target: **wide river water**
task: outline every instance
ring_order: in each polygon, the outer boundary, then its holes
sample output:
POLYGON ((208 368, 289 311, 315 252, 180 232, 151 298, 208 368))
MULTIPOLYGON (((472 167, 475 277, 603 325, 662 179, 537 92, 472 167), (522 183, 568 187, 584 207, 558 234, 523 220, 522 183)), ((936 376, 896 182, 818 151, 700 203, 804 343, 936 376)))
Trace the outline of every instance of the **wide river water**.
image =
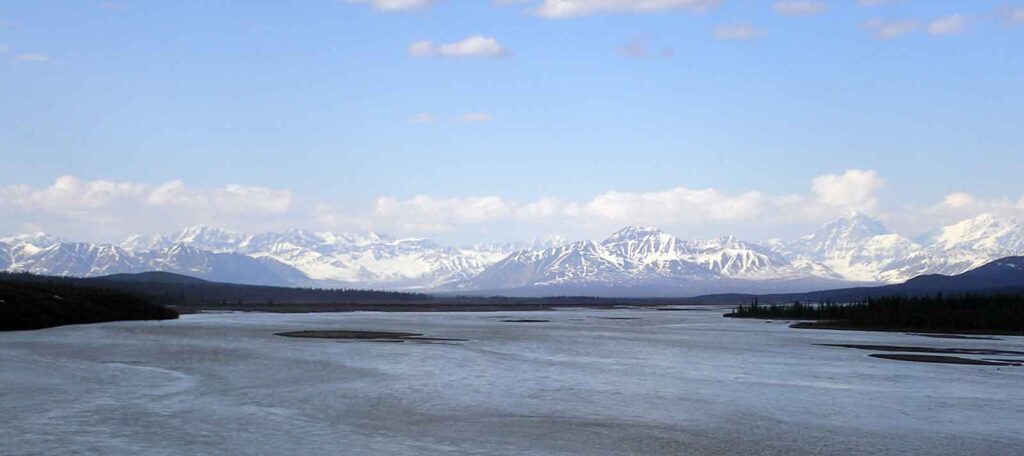
MULTIPOLYGON (((145 454, 149 455, 248 454, 701 454, 879 454, 1024 455, 1024 367, 933 364, 871 358, 868 354, 885 352, 815 345, 820 344, 869 344, 1024 351, 1024 337, 1001 337, 997 340, 943 339, 904 334, 791 329, 783 322, 725 319, 719 309, 668 311, 622 309, 492 313, 382 313, 282 314, 236 313, 187 315, 168 322, 122 322, 0 334, 0 454, 145 454), (458 342, 380 342, 285 338, 274 333, 310 329, 410 331, 432 337, 466 339, 458 342), (551 321, 530 323, 501 321, 526 318, 551 321)), ((970 358, 1015 358, 1007 355, 970 358)))

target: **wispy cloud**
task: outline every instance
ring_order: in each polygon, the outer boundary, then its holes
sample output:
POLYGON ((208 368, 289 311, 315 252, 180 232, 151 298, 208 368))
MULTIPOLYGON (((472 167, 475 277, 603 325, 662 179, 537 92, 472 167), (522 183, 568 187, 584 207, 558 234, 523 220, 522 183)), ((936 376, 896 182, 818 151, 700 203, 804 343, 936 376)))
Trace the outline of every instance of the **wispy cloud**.
POLYGON ((913 21, 891 21, 880 19, 873 19, 865 23, 865 27, 872 31, 875 36, 881 39, 893 39, 905 35, 914 31, 918 28, 918 24, 913 21))
POLYGON ((491 115, 486 113, 480 112, 473 112, 471 113, 467 113, 462 116, 461 119, 463 122, 472 123, 489 122, 493 119, 491 115))
POLYGON ((15 60, 23 62, 42 63, 48 62, 51 60, 47 55, 38 53, 24 53, 16 56, 15 60))
POLYGON ((648 55, 648 42, 645 38, 639 37, 635 37, 619 48, 618 53, 622 56, 628 58, 646 58, 648 55))
POLYGON ((1012 24, 1024 24, 1024 7, 1007 7, 1003 9, 1003 16, 1006 21, 1012 24))
POLYGON ((630 59, 645 59, 649 57, 672 58, 675 54, 675 49, 671 47, 663 47, 658 51, 653 50, 650 41, 644 37, 634 37, 617 49, 618 55, 630 59))
POLYGON ((475 35, 456 42, 437 44, 427 40, 414 42, 409 46, 408 51, 411 56, 421 58, 437 56, 451 58, 500 58, 509 56, 510 52, 493 37, 475 35))
POLYGON ((410 120, 413 123, 420 124, 425 123, 429 123, 434 121, 434 116, 428 113, 420 113, 413 116, 410 120))
POLYGON ((431 6, 439 2, 439 0, 345 0, 349 3, 367 4, 371 5, 374 9, 385 12, 399 12, 420 10, 431 6))
POLYGON ((606 13, 650 13, 683 10, 701 12, 720 4, 722 0, 543 0, 535 10, 536 15, 547 18, 558 19, 606 13))
POLYGON ((751 25, 745 24, 729 24, 716 26, 714 30, 714 37, 720 40, 752 40, 764 34, 761 30, 751 25))
POLYGON ((967 27, 967 21, 962 14, 955 14, 937 19, 929 23, 927 30, 929 34, 937 36, 954 34, 962 32, 967 27))
POLYGON ((777 1, 772 5, 772 9, 777 13, 790 16, 811 15, 823 13, 827 10, 827 6, 826 2, 810 1, 788 0, 790 1, 777 1))
POLYGON ((11 49, 9 45, 1 43, 0 44, 0 53, 6 53, 10 52, 11 49))

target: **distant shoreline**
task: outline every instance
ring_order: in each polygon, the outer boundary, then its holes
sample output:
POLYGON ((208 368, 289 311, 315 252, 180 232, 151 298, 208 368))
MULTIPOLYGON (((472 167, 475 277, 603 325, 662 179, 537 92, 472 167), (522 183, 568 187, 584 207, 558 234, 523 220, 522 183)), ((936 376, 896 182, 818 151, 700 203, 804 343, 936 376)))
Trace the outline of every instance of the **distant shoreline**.
MULTIPOLYGON (((603 304, 599 303, 566 303, 533 301, 526 299, 519 303, 488 303, 484 302, 472 303, 461 302, 447 303, 432 302, 416 303, 374 303, 328 304, 315 303, 309 304, 241 304, 182 306, 171 306, 181 314, 192 314, 210 311, 262 312, 267 313, 326 313, 368 311, 387 312, 499 312, 522 311, 549 311, 568 308, 577 309, 593 309, 606 310, 640 308, 653 310, 662 309, 676 309, 668 306, 679 305, 660 302, 639 302, 626 304, 621 302, 603 304)), ((713 307, 712 305, 686 304, 687 306, 704 307, 713 307)))

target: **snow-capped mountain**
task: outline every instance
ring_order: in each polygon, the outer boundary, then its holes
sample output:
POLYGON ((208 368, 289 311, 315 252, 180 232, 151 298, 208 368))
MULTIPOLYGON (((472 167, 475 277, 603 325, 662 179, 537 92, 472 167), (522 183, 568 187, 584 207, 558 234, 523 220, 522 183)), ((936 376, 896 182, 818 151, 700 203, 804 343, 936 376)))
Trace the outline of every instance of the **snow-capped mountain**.
POLYGON ((296 230, 250 235, 201 225, 165 235, 132 237, 116 245, 63 242, 55 237, 41 233, 0 238, 0 269, 29 271, 42 274, 93 276, 116 273, 164 270, 217 281, 276 285, 440 290, 469 292, 543 288, 580 293, 619 287, 634 292, 644 289, 670 294, 727 291, 796 291, 852 283, 897 283, 924 274, 957 274, 1002 257, 1024 254, 1024 227, 1015 220, 986 214, 938 229, 915 240, 888 231, 882 223, 870 216, 855 213, 827 223, 811 234, 788 242, 776 239, 754 244, 729 236, 698 240, 684 240, 655 228, 629 226, 602 240, 567 243, 557 238, 544 241, 448 247, 423 238, 396 238, 376 233, 337 233, 296 230))
POLYGON ((40 238, 26 239, 12 248, 5 242, 0 244, 0 264, 5 270, 30 272, 39 274, 69 276, 99 276, 120 273, 131 273, 158 270, 178 273, 213 281, 253 284, 289 286, 306 286, 311 284, 305 274, 292 267, 276 261, 259 259, 236 253, 213 252, 178 243, 159 249, 143 251, 131 251, 118 245, 63 242, 48 236, 45 243, 36 242, 40 238))
POLYGON ((903 236, 889 232, 880 221, 863 214, 853 213, 824 225, 812 234, 775 247, 782 254, 798 262, 822 265, 841 277, 850 280, 870 282, 898 282, 917 275, 928 269, 928 259, 924 253, 924 247, 903 236))
POLYGON ((790 242, 772 240, 757 245, 728 236, 702 240, 682 240, 654 228, 626 227, 599 243, 583 241, 552 249, 517 252, 457 286, 466 290, 505 290, 534 287, 570 287, 574 290, 586 289, 587 285, 642 287, 680 287, 690 291, 719 289, 744 290, 810 289, 842 281, 864 283, 898 283, 923 274, 957 274, 1001 257, 1024 253, 1024 228, 1010 219, 1001 219, 988 214, 944 228, 935 235, 935 241, 924 245, 888 231, 880 221, 863 214, 854 213, 823 225, 813 233, 790 242))
POLYGON ((313 232, 297 229, 253 235, 249 235, 206 226, 199 226, 160 236, 134 236, 119 244, 131 250, 165 249, 169 246, 179 244, 213 252, 242 254, 256 259, 272 261, 288 265, 302 272, 309 281, 321 286, 341 286, 387 288, 433 288, 472 277, 518 248, 523 248, 524 244, 478 245, 458 248, 441 246, 427 239, 415 238, 398 238, 376 233, 347 233, 313 232))
POLYGON ((978 267, 993 259, 1021 254, 1024 250, 1024 226, 1013 218, 1002 218, 987 213, 943 228, 921 238, 929 245, 929 253, 934 257, 942 257, 950 269, 937 272, 947 274, 953 274, 978 267))
POLYGON ((351 286, 368 286, 382 288, 432 288, 452 281, 461 280, 476 274, 508 254, 511 250, 492 246, 477 246, 462 248, 443 247, 427 239, 415 238, 396 239, 389 236, 372 233, 359 234, 315 233, 299 230, 291 230, 281 233, 268 233, 250 237, 239 245, 238 251, 257 258, 270 258, 298 268, 315 280, 347 284, 351 286))
POLYGON ((795 261, 814 262, 823 265, 846 279, 887 283, 898 283, 923 274, 958 274, 1003 257, 1021 254, 1024 250, 1024 226, 1012 218, 1003 218, 987 213, 937 230, 915 241, 903 236, 889 232, 880 222, 865 215, 856 213, 826 224, 814 233, 789 243, 773 243, 771 247, 795 261))
POLYGON ((572 287, 579 289, 588 284, 629 287, 683 288, 690 290, 715 288, 706 286, 694 287, 695 283, 716 281, 736 284, 735 280, 765 280, 786 281, 811 278, 822 280, 837 279, 834 274, 813 275, 814 270, 802 265, 794 265, 779 253, 730 237, 691 241, 685 241, 654 228, 630 226, 618 231, 599 243, 583 241, 545 250, 517 252, 483 271, 475 277, 457 286, 462 289, 479 290, 504 290, 528 287, 572 287))
POLYGON ((703 271, 690 273, 695 277, 707 277, 709 272, 725 277, 747 279, 771 278, 776 279, 792 278, 806 275, 778 253, 740 240, 731 236, 700 240, 682 240, 657 229, 644 227, 628 227, 613 234, 600 244, 612 252, 626 259, 641 270, 668 277, 678 277, 673 271, 694 271, 691 265, 699 265, 703 271))
POLYGON ((239 233, 203 225, 198 225, 167 235, 138 235, 130 237, 121 243, 121 247, 134 251, 146 251, 164 249, 176 244, 182 244, 214 252, 230 252, 237 251, 239 247, 249 236, 239 233))
POLYGON ((6 243, 0 242, 0 270, 6 270, 10 268, 14 261, 10 246, 6 243))

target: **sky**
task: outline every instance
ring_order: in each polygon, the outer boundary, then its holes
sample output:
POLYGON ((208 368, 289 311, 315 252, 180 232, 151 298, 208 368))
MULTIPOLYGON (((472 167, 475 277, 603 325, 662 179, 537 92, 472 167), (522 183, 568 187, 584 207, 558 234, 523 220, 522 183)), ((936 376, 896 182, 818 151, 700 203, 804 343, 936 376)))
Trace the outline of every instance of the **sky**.
POLYGON ((337 231, 374 231, 460 243, 533 239, 560 234, 572 239, 598 238, 625 225, 653 225, 687 238, 731 234, 753 240, 797 236, 851 210, 876 215, 896 231, 911 235, 985 211, 1024 216, 1024 2, 921 0, 750 1, 727 0, 529 0, 91 1, 6 0, 0 6, 0 235, 43 230, 73 240, 114 241, 134 233, 161 233, 200 223, 248 232, 296 228, 337 231))

